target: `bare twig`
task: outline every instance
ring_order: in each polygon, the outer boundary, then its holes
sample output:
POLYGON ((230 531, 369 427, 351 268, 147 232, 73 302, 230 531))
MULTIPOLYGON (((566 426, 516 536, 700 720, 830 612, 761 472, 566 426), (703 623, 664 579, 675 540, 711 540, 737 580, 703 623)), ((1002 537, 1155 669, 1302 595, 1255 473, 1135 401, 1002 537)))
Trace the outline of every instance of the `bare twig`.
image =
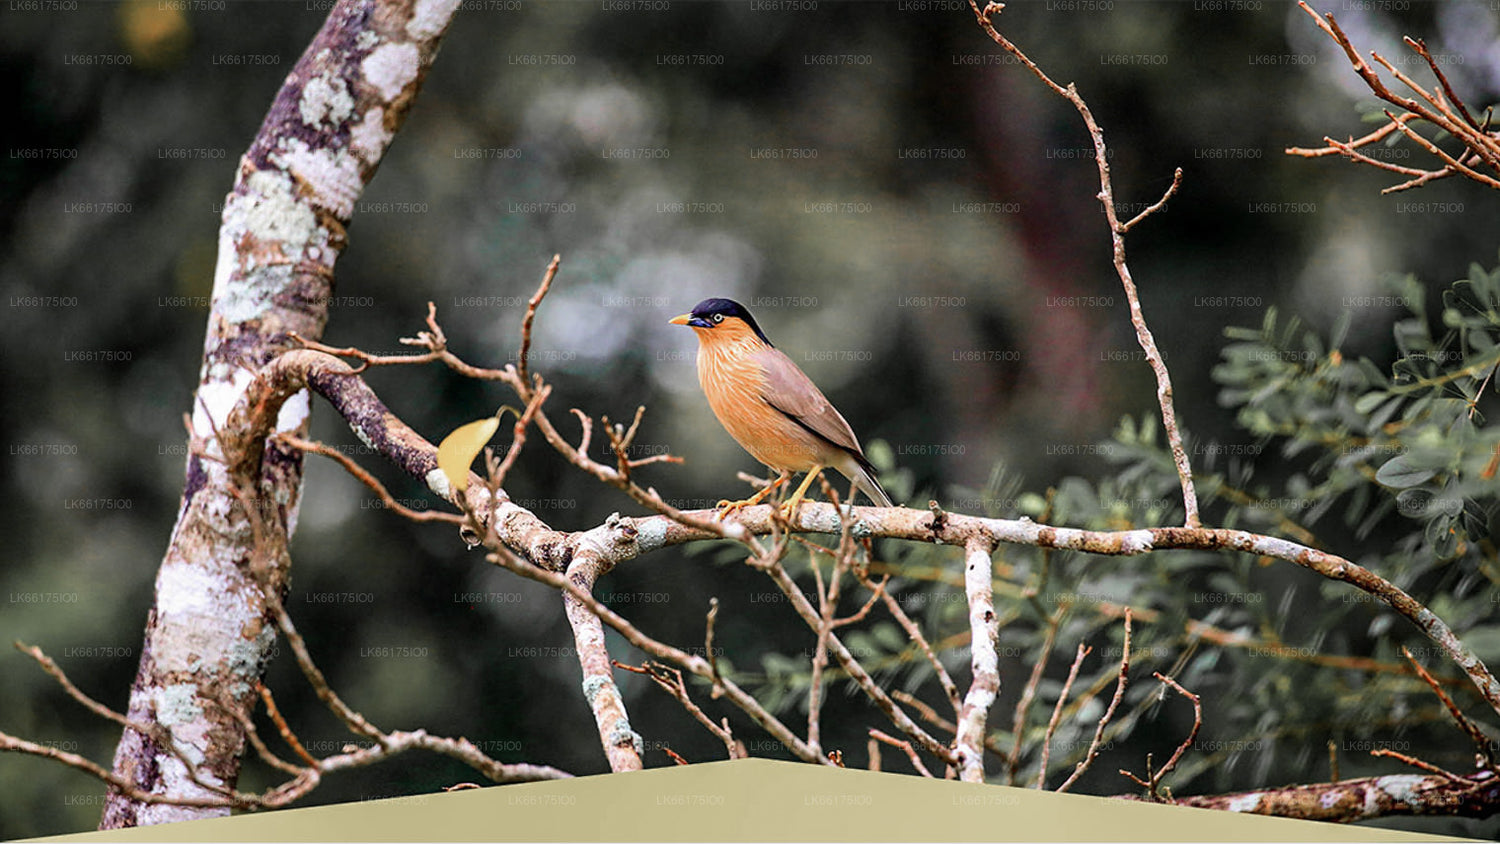
POLYGON ((820 721, 823 685, 823 673, 828 661, 828 639, 834 628, 834 620, 844 567, 842 556, 836 556, 825 588, 821 575, 821 569, 817 554, 809 549, 809 563, 816 578, 819 607, 818 621, 815 629, 816 639, 810 674, 808 706, 807 733, 809 745, 821 751, 821 726, 820 721))
POLYGON ((1344 52, 1351 66, 1373 94, 1400 109, 1401 113, 1386 112, 1389 123, 1360 139, 1341 143, 1325 137, 1322 149, 1287 148, 1287 153, 1306 157, 1339 154, 1354 162, 1413 177, 1404 182, 1385 188, 1381 193, 1390 193, 1418 187, 1434 180, 1461 175, 1492 188, 1500 188, 1500 180, 1475 169, 1473 165, 1482 165, 1500 171, 1500 138, 1485 125, 1476 121, 1422 41, 1408 37, 1403 40, 1418 55, 1424 59, 1440 85, 1439 89, 1427 90, 1378 53, 1371 52, 1369 56, 1417 96, 1407 97, 1392 91, 1341 29, 1333 15, 1320 15, 1304 2, 1298 4, 1344 52), (1386 163, 1356 151, 1387 136, 1393 131, 1399 131, 1442 162, 1442 166, 1427 170, 1386 163), (1457 156, 1449 154, 1408 126, 1413 119, 1425 121, 1449 133, 1465 146, 1457 156))
POLYGON ((1475 744, 1478 752, 1489 768, 1496 768, 1492 742, 1487 735, 1468 719, 1445 692, 1437 680, 1417 661, 1406 647, 1402 645, 1402 653, 1421 677, 1435 693, 1462 730, 1475 744))
MULTIPOLYGON (((912 720, 873 679, 854 657, 836 634, 830 632, 827 637, 829 651, 842 669, 855 681, 870 700, 902 731, 922 745, 923 749, 937 756, 947 764, 956 761, 956 752, 939 742, 912 720)), ((759 559, 758 567, 767 572, 789 600, 792 607, 811 629, 817 630, 821 617, 782 566, 773 549, 766 558, 759 559)), ((802 510, 812 505, 804 503, 802 510)))
POLYGON ((294 777, 302 773, 302 768, 281 758, 273 753, 261 738, 250 714, 237 707, 231 706, 232 702, 226 694, 225 699, 220 701, 220 705, 229 707, 232 715, 238 720, 245 731, 247 739, 251 744, 262 761, 274 768, 294 777))
MULTIPOLYGON (((894 595, 884 588, 876 589, 887 609, 906 634, 908 639, 919 649, 933 670, 956 717, 961 707, 958 689, 951 676, 916 623, 907 615, 894 595)), ((872 588, 868 574, 856 571, 856 575, 867 588, 872 588)), ((887 580, 882 582, 881 587, 888 583, 889 574, 887 580)))
POLYGON ((290 433, 277 434, 278 439, 290 446, 304 451, 318 454, 334 459, 351 475, 375 493, 385 508, 414 522, 443 522, 453 524, 463 524, 463 517, 449 512, 434 510, 414 510, 402 504, 391 495, 382 483, 339 450, 320 442, 310 441, 290 433))
POLYGON ((305 643, 279 597, 273 592, 267 589, 265 599, 279 629, 286 638, 296 661, 321 702, 353 733, 380 742, 382 733, 360 713, 349 707, 332 688, 313 659, 305 643))
POLYGON ((1185 527, 1193 528, 1201 525, 1191 468, 1176 419, 1170 375, 1144 317, 1136 287, 1126 261, 1124 236, 1132 227, 1162 207, 1177 190, 1182 176, 1181 169, 1177 168, 1173 181, 1162 198, 1127 223, 1122 223, 1118 218, 1103 132, 1073 84, 1063 86, 1054 81, 1019 48, 999 32, 994 25, 994 19, 1005 7, 1004 3, 990 1, 981 9, 977 0, 968 0, 979 25, 994 41, 1023 64, 1052 91, 1072 104, 1084 121, 1093 142, 1100 184, 1099 198, 1106 217, 1113 246, 1114 265, 1128 300, 1132 325, 1157 381, 1157 397, 1167 438, 1181 486, 1185 511, 1185 527))
POLYGON ((50 746, 27 741, 0 732, 0 750, 23 753, 53 760, 83 772, 109 785, 131 799, 148 804, 208 808, 250 807, 263 805, 256 796, 236 794, 232 797, 179 797, 157 794, 138 788, 129 780, 110 771, 82 756, 50 746))
POLYGON ((295 735, 283 717, 275 703, 271 691, 264 684, 260 684, 257 690, 265 706, 267 715, 276 727, 283 740, 299 758, 309 765, 314 766, 318 764, 318 760, 309 753, 295 735))
POLYGON ((542 405, 550 395, 552 390, 551 385, 541 385, 533 394, 524 411, 519 415, 513 427, 513 438, 504 458, 490 475, 489 481, 493 490, 503 488, 504 482, 526 442, 526 428, 531 424, 542 405))
POLYGON ((1469 785, 1469 781, 1462 777, 1433 764, 1409 755, 1389 749, 1381 748, 1369 751, 1372 756, 1394 758, 1408 765, 1443 777, 1454 783, 1469 785))
POLYGON ((1057 607, 1047 621, 1046 630, 1039 655, 1015 708, 1012 730, 1014 740, 1007 762, 1007 784, 1014 784, 1014 779, 1019 767, 1027 715, 1043 676, 1053 648, 1059 625, 1069 608, 1065 605, 1057 607))
MULTIPOLYGON (((868 732, 871 740, 887 744, 902 750, 907 756, 916 771, 924 777, 931 778, 933 776, 923 763, 909 741, 897 739, 875 728, 869 728, 868 732)), ((878 766, 878 757, 872 757, 878 766)))
POLYGON ((1099 721, 1084 759, 1077 763, 1074 770, 1056 791, 1065 793, 1078 778, 1086 772, 1097 756, 1105 729, 1123 698, 1127 685, 1130 660, 1132 611, 1127 607, 1124 619, 1124 635, 1121 660, 1115 692, 1106 711, 1099 721))
POLYGON ((540 285, 528 302, 521 329, 521 340, 517 365, 518 379, 522 385, 529 385, 530 381, 527 364, 532 337, 532 326, 538 307, 547 293, 560 265, 560 254, 555 254, 549 263, 540 285))
POLYGON ((727 718, 723 719, 720 724, 715 724, 688 695, 681 671, 677 668, 649 661, 638 667, 612 661, 613 665, 625 670, 649 676, 660 687, 675 697, 678 701, 694 718, 723 742, 730 759, 744 758, 748 755, 734 737, 727 718))
POLYGON ((1439 80, 1448 102, 1458 109, 1465 122, 1474 129, 1483 131, 1483 127, 1473 118, 1464 102, 1454 91, 1441 67, 1427 49, 1425 41, 1408 37, 1403 37, 1403 41, 1422 57, 1427 63, 1434 76, 1439 80))
MULTIPOLYGON (((1148 755, 1148 782, 1143 784, 1148 786, 1150 796, 1153 800, 1158 799, 1158 791, 1162 778, 1173 769, 1182 755, 1195 740, 1202 723, 1202 711, 1199 696, 1185 690, 1173 679, 1158 672, 1152 672, 1155 677, 1192 702, 1194 709, 1194 724, 1189 734, 1182 744, 1178 747, 1163 767, 1153 774, 1150 769, 1150 759, 1148 755)), ((1137 783, 1142 782, 1132 776, 1137 783)))
POLYGON ((1121 225, 1121 233, 1127 232, 1136 225, 1151 215, 1161 210, 1180 188, 1183 174, 1182 167, 1177 167, 1174 172, 1173 180, 1163 195, 1158 201, 1147 207, 1130 220, 1121 225))
POLYGON ((1062 715, 1063 709, 1082 662, 1092 649, 1080 642, 1074 660, 1048 723, 1043 739, 1040 762, 1036 781, 1034 787, 1041 790, 1044 786, 1050 756, 1050 748, 1053 735, 1062 715))

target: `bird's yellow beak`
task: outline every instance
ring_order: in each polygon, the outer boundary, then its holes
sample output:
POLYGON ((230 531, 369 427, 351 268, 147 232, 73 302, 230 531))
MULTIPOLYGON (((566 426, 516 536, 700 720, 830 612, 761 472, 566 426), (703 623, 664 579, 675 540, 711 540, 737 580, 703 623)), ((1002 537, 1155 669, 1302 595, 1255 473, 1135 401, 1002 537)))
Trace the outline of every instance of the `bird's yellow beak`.
POLYGON ((692 313, 687 313, 675 317, 669 320, 669 324, 683 325, 687 325, 692 317, 692 313))

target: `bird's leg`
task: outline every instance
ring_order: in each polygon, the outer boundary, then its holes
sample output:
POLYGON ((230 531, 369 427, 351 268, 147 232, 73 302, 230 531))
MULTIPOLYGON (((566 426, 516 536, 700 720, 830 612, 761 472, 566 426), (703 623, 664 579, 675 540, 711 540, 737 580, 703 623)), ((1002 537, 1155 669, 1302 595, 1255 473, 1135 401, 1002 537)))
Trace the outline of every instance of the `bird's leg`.
POLYGON ((782 505, 782 515, 789 520, 794 516, 796 509, 803 499, 806 492, 814 480, 819 477, 824 467, 818 466, 807 474, 804 480, 788 501, 782 505))
POLYGON ((764 498, 790 478, 790 472, 782 471, 777 479, 769 483, 758 492, 749 498, 734 501, 726 499, 718 502, 716 506, 718 512, 716 519, 721 520, 728 515, 745 507, 759 504, 764 498))

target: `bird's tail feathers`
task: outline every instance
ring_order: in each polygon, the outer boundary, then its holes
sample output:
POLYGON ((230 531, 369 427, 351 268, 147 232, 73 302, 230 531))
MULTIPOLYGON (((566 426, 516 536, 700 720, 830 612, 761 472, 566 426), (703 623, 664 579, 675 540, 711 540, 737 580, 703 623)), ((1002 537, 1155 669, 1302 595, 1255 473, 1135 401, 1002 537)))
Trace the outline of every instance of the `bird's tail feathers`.
POLYGON ((865 460, 856 459, 848 469, 840 467, 840 471, 868 496, 875 505, 885 507, 891 507, 895 505, 877 480, 872 466, 865 460))

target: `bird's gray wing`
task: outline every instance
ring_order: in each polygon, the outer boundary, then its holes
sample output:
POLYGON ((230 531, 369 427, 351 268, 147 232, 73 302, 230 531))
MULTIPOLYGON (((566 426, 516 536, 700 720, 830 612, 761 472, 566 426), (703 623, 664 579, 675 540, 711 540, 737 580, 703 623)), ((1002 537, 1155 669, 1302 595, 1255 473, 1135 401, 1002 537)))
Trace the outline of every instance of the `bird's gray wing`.
POLYGON ((763 396, 767 403, 813 433, 836 446, 862 458, 862 450, 851 427, 801 369, 780 350, 772 347, 757 352, 766 378, 763 396))

